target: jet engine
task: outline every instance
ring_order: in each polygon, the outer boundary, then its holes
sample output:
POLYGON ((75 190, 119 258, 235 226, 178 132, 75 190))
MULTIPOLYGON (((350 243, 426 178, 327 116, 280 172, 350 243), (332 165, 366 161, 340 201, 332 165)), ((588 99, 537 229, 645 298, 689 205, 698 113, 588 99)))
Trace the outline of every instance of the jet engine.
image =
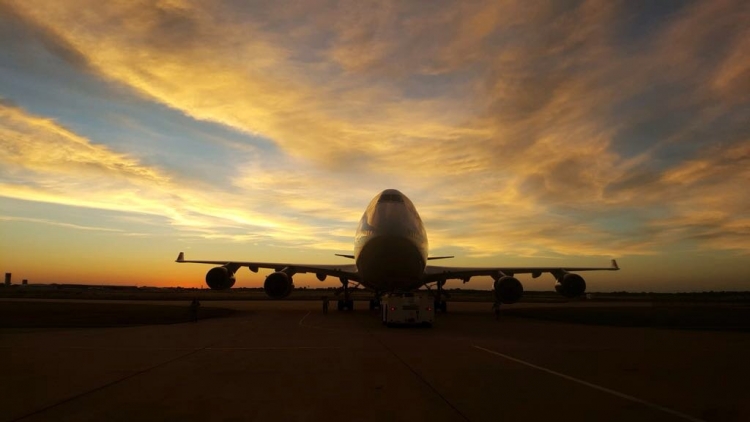
POLYGON ((562 295, 569 298, 580 296, 586 291, 586 283, 582 276, 572 273, 565 273, 557 278, 557 282, 555 286, 555 290, 562 295))
POLYGON ((222 266, 213 268, 206 273, 206 283, 210 289, 217 290, 223 290, 231 288, 235 283, 235 274, 226 267, 222 266))
POLYGON ((494 293, 497 301, 506 304, 511 304, 517 302, 523 296, 523 287, 519 280, 511 276, 504 276, 495 281, 494 286, 494 293))
POLYGON ((277 271, 267 276, 264 283, 264 289, 267 296, 272 299, 282 299, 288 296, 291 292, 294 286, 292 277, 285 272, 281 271, 277 271))

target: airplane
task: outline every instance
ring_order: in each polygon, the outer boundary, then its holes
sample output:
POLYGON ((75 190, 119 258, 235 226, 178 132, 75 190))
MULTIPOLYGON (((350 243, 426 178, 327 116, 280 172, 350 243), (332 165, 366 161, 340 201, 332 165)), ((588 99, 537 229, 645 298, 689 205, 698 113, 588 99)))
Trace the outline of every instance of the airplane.
POLYGON ((271 299, 282 299, 288 296, 294 288, 293 275, 300 273, 314 273, 319 281, 324 281, 328 276, 339 277, 345 298, 338 300, 338 310, 353 310, 353 301, 350 296, 349 281, 354 282, 376 293, 370 301, 370 309, 380 308, 380 297, 385 293, 410 291, 436 284, 435 309, 445 312, 448 307, 444 299, 443 286, 448 279, 460 279, 465 283, 475 276, 488 276, 493 278, 494 297, 497 303, 511 304, 517 302, 523 296, 523 286, 514 275, 519 274, 531 274, 534 279, 545 273, 551 273, 556 279, 555 290, 567 298, 580 296, 585 292, 586 284, 584 278, 573 272, 590 271, 618 271, 619 267, 613 258, 610 267, 454 267, 427 265, 429 260, 448 259, 454 256, 429 256, 427 235, 422 221, 414 205, 409 198, 396 189, 387 189, 375 196, 368 205, 356 230, 353 254, 335 254, 355 261, 352 265, 329 265, 259 262, 196 260, 185 260, 184 253, 180 251, 176 263, 198 263, 219 265, 206 273, 206 282, 209 288, 216 290, 230 289, 235 283, 235 274, 240 267, 247 267, 255 273, 261 268, 275 270, 264 280, 264 291, 271 299))

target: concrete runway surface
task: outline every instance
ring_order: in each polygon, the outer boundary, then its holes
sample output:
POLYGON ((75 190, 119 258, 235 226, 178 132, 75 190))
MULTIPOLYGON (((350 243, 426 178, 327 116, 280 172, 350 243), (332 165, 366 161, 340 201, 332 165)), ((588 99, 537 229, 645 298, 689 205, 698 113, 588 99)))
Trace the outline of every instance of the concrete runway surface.
POLYGON ((239 309, 235 316, 181 324, 110 328, 0 329, 0 421, 83 420, 201 420, 268 420, 315 421, 319 420, 500 421, 554 420, 571 421, 750 421, 750 333, 732 332, 611 327, 549 322, 513 317, 495 320, 487 303, 449 303, 450 313, 438 316, 433 329, 384 328, 377 313, 364 310, 366 303, 358 302, 355 312, 320 312, 320 302, 220 302, 209 305, 239 309))

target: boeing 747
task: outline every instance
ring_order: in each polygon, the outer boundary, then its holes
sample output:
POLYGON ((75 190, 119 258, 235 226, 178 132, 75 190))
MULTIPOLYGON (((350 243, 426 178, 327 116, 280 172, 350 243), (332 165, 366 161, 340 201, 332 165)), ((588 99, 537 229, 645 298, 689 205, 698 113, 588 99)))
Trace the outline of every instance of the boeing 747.
POLYGON ((497 302, 508 304, 517 302, 523 294, 523 286, 514 275, 519 274, 531 274, 535 279, 543 273, 551 273, 556 279, 555 290, 566 297, 576 297, 585 293, 586 285, 584 278, 574 272, 606 270, 620 270, 615 260, 607 267, 455 267, 428 265, 429 260, 452 258, 448 256, 428 257, 428 241, 423 223, 413 203, 398 190, 388 189, 375 196, 366 209, 356 230, 353 255, 338 255, 354 260, 354 264, 342 265, 325 265, 261 262, 185 260, 184 253, 180 252, 176 263, 198 263, 219 265, 206 273, 206 283, 212 289, 221 290, 231 288, 235 283, 235 274, 240 267, 247 267, 255 273, 261 268, 273 269, 264 282, 265 293, 272 299, 286 298, 294 289, 293 276, 299 273, 314 273, 320 282, 330 276, 339 278, 342 284, 344 296, 338 303, 338 309, 354 309, 349 293, 349 282, 355 282, 375 292, 375 298, 370 301, 370 308, 379 307, 379 299, 383 293, 415 290, 423 286, 436 285, 435 309, 447 310, 441 289, 448 279, 460 279, 467 283, 473 276, 488 276, 494 279, 494 294, 497 302))

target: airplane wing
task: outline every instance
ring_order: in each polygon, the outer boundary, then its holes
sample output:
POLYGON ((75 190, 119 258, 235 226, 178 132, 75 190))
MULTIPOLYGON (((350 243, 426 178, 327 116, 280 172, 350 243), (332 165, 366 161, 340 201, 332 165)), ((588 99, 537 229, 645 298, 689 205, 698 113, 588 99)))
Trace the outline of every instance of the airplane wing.
POLYGON ((222 266, 226 266, 234 272, 241 267, 247 267, 254 272, 258 272, 259 268, 267 268, 276 271, 289 268, 290 275, 297 273, 315 273, 318 277, 327 276, 342 278, 353 281, 360 281, 356 266, 352 264, 346 265, 325 265, 263 262, 225 261, 197 260, 184 260, 184 252, 180 252, 175 262, 180 263, 191 263, 212 264, 222 266))
POLYGON ((537 278, 543 273, 550 273, 557 278, 561 274, 568 272, 593 271, 615 271, 619 270, 616 260, 612 259, 610 267, 457 267, 427 266, 425 270, 425 283, 428 283, 451 279, 461 279, 466 281, 474 276, 490 276, 496 278, 505 275, 512 276, 516 274, 532 274, 532 277, 537 278))

